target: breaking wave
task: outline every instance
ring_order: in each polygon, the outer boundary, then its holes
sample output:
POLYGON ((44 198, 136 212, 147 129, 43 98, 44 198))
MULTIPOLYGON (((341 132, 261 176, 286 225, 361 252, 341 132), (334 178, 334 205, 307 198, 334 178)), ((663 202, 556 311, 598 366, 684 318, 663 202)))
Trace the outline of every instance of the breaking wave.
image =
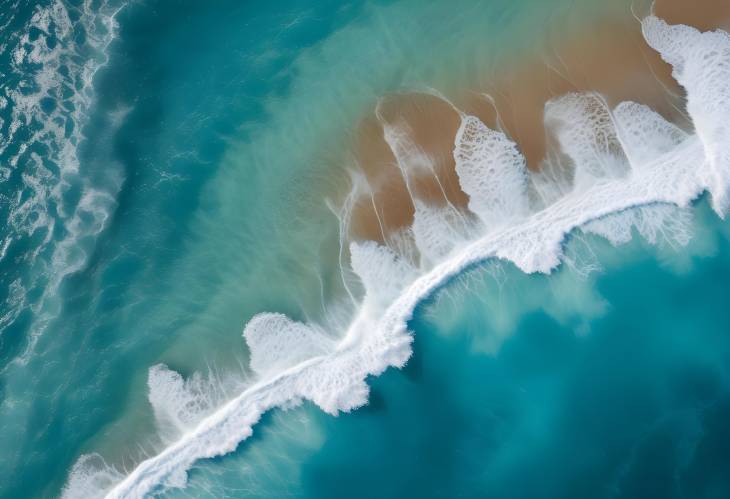
MULTIPOLYGON (((418 257, 397 243, 354 242, 350 244, 351 267, 365 290, 355 314, 340 336, 319 326, 295 321, 281 314, 263 313, 251 319, 242 333, 250 351, 250 365, 255 378, 240 394, 220 404, 201 378, 184 379, 161 365, 150 370, 150 400, 159 419, 178 427, 178 435, 162 452, 138 464, 130 473, 122 473, 107 465, 99 456, 84 456, 74 467, 64 490, 64 497, 141 497, 168 487, 185 487, 188 470, 195 461, 229 453, 253 433, 253 428, 265 411, 310 400, 329 414, 351 411, 367 403, 369 391, 366 378, 379 375, 389 367, 402 367, 410 357, 412 337, 406 327, 417 305, 466 268, 492 258, 509 260, 526 273, 548 273, 562 262, 564 238, 574 230, 601 235, 616 245, 628 241, 634 229, 651 242, 663 237, 682 245, 690 239, 690 222, 685 209, 706 190, 710 193, 714 210, 723 218, 730 207, 730 132, 726 123, 730 107, 730 35, 721 31, 702 33, 688 26, 672 26, 651 15, 641 22, 646 41, 674 68, 673 76, 687 91, 687 110, 694 124, 694 133, 683 131, 644 105, 627 101, 611 109, 599 94, 570 94, 547 102, 544 123, 560 149, 563 174, 531 173, 513 141, 504 133, 488 129, 478 118, 462 113, 453 153, 461 188, 469 197, 469 213, 451 206, 439 207, 417 204, 412 234, 418 257)), ((385 137, 399 162, 415 153, 407 138, 393 130, 385 137)), ((355 180, 354 193, 364 188, 355 180)))

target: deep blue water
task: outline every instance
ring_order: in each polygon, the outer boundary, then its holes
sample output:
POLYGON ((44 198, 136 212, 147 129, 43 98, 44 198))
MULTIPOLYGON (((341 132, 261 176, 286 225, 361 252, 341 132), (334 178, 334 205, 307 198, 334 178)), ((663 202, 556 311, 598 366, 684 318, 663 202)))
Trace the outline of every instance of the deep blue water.
MULTIPOLYGON (((239 379, 247 355, 240 331, 254 313, 277 310, 298 319, 322 317, 324 307, 343 295, 336 268, 338 227, 325 202, 348 187, 343 148, 357 120, 385 93, 426 84, 446 89, 477 80, 498 54, 526 43, 546 12, 570 7, 571 2, 518 2, 312 1, 250 2, 144 1, 127 4, 106 2, 0 2, 0 302, 0 497, 58 497, 78 457, 95 452, 120 469, 162 448, 147 391, 148 368, 162 361, 185 376, 211 370, 239 379)), ((730 409, 727 372, 730 348, 726 289, 730 264, 727 228, 700 206, 699 253, 683 257, 684 251, 662 253, 638 243, 616 250, 594 240, 607 271, 584 280, 563 269, 553 276, 524 276, 511 267, 501 268, 499 286, 488 271, 477 270, 454 283, 422 307, 412 323, 416 351, 406 368, 373 380, 369 406, 335 419, 310 406, 267 414, 252 438, 231 455, 200 463, 190 472, 188 488, 166 493, 196 497, 728 497, 730 443, 725 425, 730 409)))

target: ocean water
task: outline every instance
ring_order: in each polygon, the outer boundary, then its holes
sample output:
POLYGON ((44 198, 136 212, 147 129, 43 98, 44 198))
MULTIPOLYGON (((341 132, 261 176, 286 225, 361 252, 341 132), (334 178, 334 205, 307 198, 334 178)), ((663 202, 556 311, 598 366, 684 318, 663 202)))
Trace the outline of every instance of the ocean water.
MULTIPOLYGON (((554 101, 546 116, 572 174, 530 174, 510 138, 460 109, 455 162, 461 188, 475 202, 468 207, 437 203, 420 211, 415 200, 412 232, 384 234, 379 246, 354 237, 349 217, 367 197, 353 143, 383 96, 419 92, 454 101, 492 81, 506 63, 544 56, 545 40, 566 36, 599 19, 632 18, 631 2, 513 1, 341 1, 223 2, 21 1, 0 2, 0 405, 0 497, 525 497, 728 497, 730 442, 724 423, 730 410, 727 275, 730 271, 730 228, 717 214, 726 214, 728 192, 727 41, 644 21, 646 39, 671 65, 688 98, 676 98, 689 123, 676 127, 645 108, 612 107, 607 126, 602 103, 589 96, 554 101), (497 165, 485 186, 478 182, 486 165, 497 165)), ((423 166, 399 128, 380 123, 412 196, 408 170, 423 166)))
POLYGON ((468 272, 421 306, 409 326, 415 333, 414 356, 402 371, 390 371, 371 381, 370 405, 344 417, 330 417, 311 405, 266 417, 257 427, 259 432, 232 454, 196 465, 190 472, 188 487, 165 497, 421 497, 610 498, 726 497, 730 491, 727 475, 730 441, 725 423, 730 410, 729 360, 730 344, 725 283, 730 271, 730 233, 703 202, 695 211, 697 230, 694 241, 680 254, 674 248, 650 246, 638 240, 617 249, 598 239, 568 242, 584 263, 580 270, 564 267, 552 276, 527 276, 508 264, 494 264, 468 272), (589 264, 594 273, 584 275, 589 264))

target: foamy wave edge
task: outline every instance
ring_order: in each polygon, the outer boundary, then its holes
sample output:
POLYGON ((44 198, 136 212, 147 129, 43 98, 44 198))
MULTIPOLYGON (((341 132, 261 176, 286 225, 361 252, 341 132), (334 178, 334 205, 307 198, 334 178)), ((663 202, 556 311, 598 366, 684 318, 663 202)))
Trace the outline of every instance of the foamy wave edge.
POLYGON ((402 367, 410 357, 412 337, 406 327, 417 305, 465 268, 492 258, 509 260, 526 273, 548 273, 561 263, 563 241, 571 231, 580 228, 620 241, 641 216, 645 227, 665 223, 666 213, 640 207, 662 203, 686 207, 706 190, 711 194, 713 209, 724 218, 730 205, 730 132, 725 122, 730 113, 730 35, 721 31, 702 33, 688 26, 671 26, 652 15, 642 21, 644 37, 674 69, 674 76, 687 92, 687 110, 695 126, 695 134, 686 134, 643 105, 625 102, 604 114, 600 97, 588 94, 571 95, 552 101, 546 106, 546 123, 551 120, 562 149, 575 165, 572 190, 561 196, 542 195, 549 200, 537 211, 524 213, 527 180, 534 186, 544 185, 538 175, 528 179, 522 158, 516 158, 517 175, 503 163, 515 160, 513 145, 503 134, 486 129, 476 118, 463 115, 454 154, 463 190, 473 198, 493 191, 493 186, 474 183, 474 172, 489 167, 499 181, 502 170, 515 201, 474 203, 481 238, 454 248, 443 261, 422 274, 388 248, 372 243, 351 245, 352 266, 363 282, 366 294, 342 341, 335 343, 314 326, 295 322, 280 314, 259 314, 248 323, 243 333, 251 351, 251 365, 260 380, 213 412, 159 454, 142 462, 125 477, 107 470, 95 474, 84 467, 85 458, 77 463, 64 490, 65 498, 93 492, 108 497, 142 497, 166 487, 185 487, 188 470, 197 460, 228 454, 253 433, 253 428, 264 412, 277 407, 289 407, 307 398, 332 415, 366 405, 369 391, 365 378, 379 375, 389 367, 402 367), (625 164, 613 162, 611 140, 620 144, 625 164), (402 289, 397 288, 400 281, 411 282, 402 289))

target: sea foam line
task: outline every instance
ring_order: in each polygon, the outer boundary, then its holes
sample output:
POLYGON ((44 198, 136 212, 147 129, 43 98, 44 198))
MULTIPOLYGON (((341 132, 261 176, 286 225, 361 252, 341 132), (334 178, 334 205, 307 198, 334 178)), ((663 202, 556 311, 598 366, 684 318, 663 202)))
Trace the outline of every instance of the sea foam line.
MULTIPOLYGON (((491 192, 505 173, 515 200, 491 204, 487 198, 474 203, 482 238, 455 248, 444 261, 424 273, 389 248, 372 243, 351 244, 352 268, 364 282, 365 296, 343 339, 334 345, 316 327, 292 321, 281 314, 261 314, 253 318, 243 331, 259 381, 205 418, 159 454, 144 461, 108 491, 107 497, 142 497, 165 487, 185 487, 188 469, 198 460, 227 454, 253 433, 253 427, 265 411, 309 399, 330 414, 352 410, 368 402, 367 376, 377 376, 389 367, 402 367, 411 355, 412 337, 406 326, 418 304, 469 266, 493 258, 509 260, 526 273, 549 272, 561 263, 563 241, 571 231, 581 228, 619 239, 642 215, 646 226, 655 227, 665 222, 660 211, 632 209, 664 202, 685 208, 705 190, 711 192, 714 210, 722 217, 727 213, 730 188, 730 134, 725 123, 730 111, 730 36, 723 32, 702 33, 688 26, 670 26, 651 15, 641 23, 646 40, 674 67, 674 77, 687 89, 688 109, 697 133, 688 135, 643 105, 625 102, 610 111, 597 95, 575 94, 551 101, 546 107, 546 123, 554 130, 561 149, 574 167, 573 188, 567 194, 507 224, 499 225, 499 220, 509 220, 516 206, 521 211, 528 193, 520 175, 528 176, 521 158, 514 158, 513 144, 502 134, 489 130, 465 115, 455 145, 455 157, 462 187, 472 197, 491 192), (479 175, 488 173, 497 177, 485 180, 479 175), (411 283, 401 290, 398 280, 411 283)), ((93 479, 87 471, 76 467, 63 493, 69 498, 79 494, 79 479, 93 479)))

